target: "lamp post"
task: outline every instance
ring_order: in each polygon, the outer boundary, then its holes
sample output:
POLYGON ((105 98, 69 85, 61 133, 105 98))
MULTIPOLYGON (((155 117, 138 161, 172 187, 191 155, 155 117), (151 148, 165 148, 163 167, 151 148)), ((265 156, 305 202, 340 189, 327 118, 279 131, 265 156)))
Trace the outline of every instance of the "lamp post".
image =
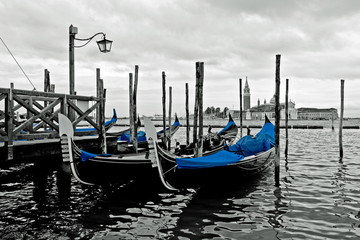
MULTIPOLYGON (((112 45, 112 41, 107 39, 105 34, 101 32, 94 34, 92 37, 84 39, 76 38, 75 39, 75 35, 78 33, 78 29, 72 25, 70 25, 69 30, 69 91, 70 95, 74 95, 75 93, 75 86, 74 88, 75 82, 75 76, 75 60, 74 62, 75 56, 74 49, 76 48, 80 48, 86 46, 94 37, 98 35, 102 35, 104 39, 97 41, 97 43, 100 51, 104 53, 110 52, 111 50, 112 45), (81 45, 77 46, 75 46, 75 40, 80 41, 84 41, 85 43, 81 45)), ((74 113, 73 111, 69 111, 69 117, 72 122, 75 118, 74 113)))

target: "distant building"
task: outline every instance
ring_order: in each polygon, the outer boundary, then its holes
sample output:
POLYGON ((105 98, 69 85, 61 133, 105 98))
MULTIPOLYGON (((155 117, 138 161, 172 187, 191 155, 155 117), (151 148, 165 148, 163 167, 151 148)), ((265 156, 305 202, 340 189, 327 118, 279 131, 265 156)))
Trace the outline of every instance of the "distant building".
MULTIPOLYGON (((266 100, 264 100, 264 104, 260 104, 260 100, 258 100, 258 105, 251 108, 246 111, 246 119, 249 120, 260 120, 264 119, 266 114, 269 118, 275 118, 275 97, 273 97, 270 101, 270 103, 266 103, 266 100)), ((291 119, 297 119, 298 117, 297 110, 295 107, 295 103, 290 100, 288 104, 288 118, 291 119)), ((285 119, 286 114, 285 113, 285 103, 280 103, 280 117, 281 119, 285 119)))
MULTIPOLYGON (((247 120, 263 120, 266 114, 270 118, 275 118, 275 95, 271 98, 270 103, 267 103, 266 99, 264 99, 264 103, 260 105, 260 98, 257 102, 257 106, 250 107, 250 90, 248 82, 246 77, 245 86, 243 90, 244 91, 243 98, 243 109, 242 116, 247 120)), ((303 108, 295 109, 295 103, 290 100, 288 103, 288 119, 316 120, 338 118, 337 109, 333 108, 324 109, 312 108, 303 108)), ((280 118, 285 120, 285 103, 280 103, 280 118)), ((229 113, 235 118, 240 118, 240 110, 230 110, 229 113)))
POLYGON ((337 119, 338 117, 337 109, 333 108, 317 109, 319 108, 299 108, 298 111, 298 119, 307 120, 322 120, 337 119))
MULTIPOLYGON (((264 99, 264 104, 260 104, 260 100, 258 100, 258 102, 257 106, 252 107, 243 112, 243 117, 247 120, 261 120, 265 119, 265 115, 266 115, 270 118, 275 118, 275 98, 273 97, 270 101, 270 103, 268 103, 264 99)), ((295 103, 290 100, 288 104, 288 118, 291 119, 297 119, 298 117, 298 113, 296 108, 295 107, 295 103)), ((280 103, 280 117, 281 119, 285 119, 285 103, 280 103)), ((233 117, 238 118, 240 114, 240 110, 230 110, 229 112, 233 117)))
POLYGON ((243 92, 244 90, 243 99, 244 105, 243 110, 245 111, 249 109, 250 109, 251 105, 250 98, 250 89, 248 84, 247 77, 246 79, 245 86, 243 92))

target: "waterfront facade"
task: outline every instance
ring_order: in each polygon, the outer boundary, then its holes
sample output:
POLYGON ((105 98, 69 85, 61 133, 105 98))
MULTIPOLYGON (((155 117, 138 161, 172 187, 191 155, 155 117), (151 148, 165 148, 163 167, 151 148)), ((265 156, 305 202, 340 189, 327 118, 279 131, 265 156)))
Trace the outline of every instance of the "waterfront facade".
MULTIPOLYGON (((265 115, 266 115, 270 118, 275 118, 275 98, 273 97, 270 101, 270 103, 266 103, 264 100, 264 104, 260 104, 260 102, 258 99, 258 105, 251 108, 247 110, 245 115, 247 120, 261 120, 265 119, 265 115)), ((298 117, 298 113, 296 108, 295 107, 295 103, 290 100, 288 104, 288 119, 297 119, 298 117)), ((280 103, 280 117, 281 119, 285 119, 286 115, 285 110, 285 103, 280 103)))
POLYGON ((298 119, 307 120, 323 120, 338 119, 338 114, 337 109, 333 108, 326 108, 322 109, 316 108, 299 108, 298 111, 298 119))
MULTIPOLYGON (((260 104, 260 100, 259 98, 256 106, 250 107, 250 91, 249 84, 246 78, 245 86, 243 90, 244 91, 243 98, 243 104, 244 106, 242 115, 244 119, 249 120, 261 120, 265 119, 265 114, 270 118, 275 118, 275 94, 271 99, 268 104, 265 99, 263 104, 260 104)), ((321 120, 338 119, 337 109, 333 108, 327 108, 323 109, 315 108, 303 108, 295 109, 295 102, 290 100, 288 103, 288 119, 313 120, 321 120)), ((286 116, 285 109, 285 103, 280 103, 280 118, 284 120, 286 116)), ((229 112, 233 117, 238 118, 240 117, 240 110, 230 110, 229 112)))

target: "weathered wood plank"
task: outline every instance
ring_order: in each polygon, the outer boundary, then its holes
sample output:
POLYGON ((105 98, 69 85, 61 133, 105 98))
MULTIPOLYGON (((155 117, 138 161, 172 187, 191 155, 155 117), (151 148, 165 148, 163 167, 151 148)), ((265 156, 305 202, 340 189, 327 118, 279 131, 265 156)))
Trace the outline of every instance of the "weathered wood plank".
POLYGON ((61 102, 61 98, 56 101, 52 103, 47 107, 43 109, 43 110, 39 112, 33 108, 28 104, 18 97, 19 96, 14 95, 14 100, 15 100, 20 104, 22 105, 28 110, 35 115, 33 116, 25 122, 23 123, 19 126, 13 131, 13 134, 17 134, 27 126, 31 124, 32 124, 32 122, 38 118, 42 119, 45 122, 55 129, 58 130, 58 126, 56 125, 44 116, 46 112, 54 107, 61 102))
MULTIPOLYGON (((90 118, 85 114, 87 111, 84 113, 83 114, 82 110, 77 107, 73 102, 68 100, 67 103, 70 107, 76 111, 79 115, 81 115, 79 119, 75 120, 73 123, 74 127, 79 122, 81 121, 77 121, 81 118, 81 120, 84 119, 88 122, 99 131, 100 131, 99 125, 98 125, 90 118), (83 118, 81 117, 86 116, 83 118)), ((98 106, 99 102, 98 102, 92 106, 92 110, 96 108, 98 106)), ((89 113, 91 112, 90 110, 89 113)))

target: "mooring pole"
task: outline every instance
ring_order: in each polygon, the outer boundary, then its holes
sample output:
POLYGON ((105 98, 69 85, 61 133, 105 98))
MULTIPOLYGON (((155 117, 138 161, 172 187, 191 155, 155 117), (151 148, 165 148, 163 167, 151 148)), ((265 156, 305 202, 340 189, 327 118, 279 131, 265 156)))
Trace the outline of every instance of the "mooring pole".
POLYGON ((172 149, 171 148, 171 116, 172 112, 171 114, 172 108, 172 88, 173 87, 169 86, 169 108, 168 125, 169 130, 168 145, 168 150, 172 149))
POLYGON ((163 146, 167 147, 166 146, 166 76, 164 70, 162 73, 162 97, 163 115, 163 138, 162 140, 163 146))
POLYGON ((240 104, 240 116, 239 114, 240 122, 240 138, 242 138, 243 125, 241 124, 243 123, 242 120, 243 120, 242 117, 243 119, 242 112, 242 103, 243 105, 242 100, 242 80, 243 79, 239 78, 239 88, 240 104))
POLYGON ((286 137, 285 154, 286 159, 288 155, 288 99, 289 83, 289 79, 286 79, 286 88, 285 105, 285 123, 286 137))
POLYGON ((14 134, 13 136, 14 124, 14 110, 13 112, 14 106, 13 91, 14 87, 14 83, 10 83, 10 88, 7 96, 5 100, 5 130, 7 134, 7 141, 5 141, 5 148, 7 152, 6 155, 6 161, 13 160, 14 155, 13 157, 14 149, 13 142, 14 134))
POLYGON ((99 122, 100 130, 99 135, 100 143, 100 147, 102 151, 102 153, 107 153, 106 135, 105 126, 105 105, 106 93, 106 89, 104 89, 103 79, 99 79, 99 87, 102 94, 101 93, 100 100, 100 115, 99 122))
POLYGON ((188 146, 190 143, 190 130, 189 113, 189 94, 188 83, 186 83, 185 86, 186 99, 185 103, 186 107, 186 145, 188 146))
POLYGON ((133 144, 134 136, 135 135, 134 130, 134 123, 133 106, 133 74, 131 73, 129 73, 129 116, 130 132, 129 136, 130 138, 129 143, 132 144, 133 144))
POLYGON ((138 151, 138 147, 137 130, 137 123, 138 125, 137 118, 137 95, 138 77, 138 72, 139 68, 138 65, 135 65, 134 81, 133 96, 133 112, 134 130, 134 136, 133 143, 136 154, 138 151))
POLYGON ((198 148, 198 157, 200 157, 202 156, 203 148, 203 92, 204 74, 204 62, 200 62, 199 69, 200 73, 199 82, 199 135, 198 139, 199 143, 198 148))
POLYGON ((345 80, 341 80, 341 100, 340 115, 339 132, 339 149, 340 157, 342 160, 343 156, 343 148, 342 135, 343 123, 344 105, 344 84, 345 80))
POLYGON ((280 128, 280 104, 279 100, 280 96, 280 63, 281 55, 277 54, 279 55, 276 55, 276 71, 275 80, 276 84, 275 93, 275 186, 279 187, 280 185, 280 136, 279 132, 280 128))
POLYGON ((193 133, 194 152, 195 157, 198 157, 198 140, 197 129, 198 123, 199 105, 199 90, 200 72, 200 62, 196 62, 196 78, 195 97, 194 114, 193 133))

